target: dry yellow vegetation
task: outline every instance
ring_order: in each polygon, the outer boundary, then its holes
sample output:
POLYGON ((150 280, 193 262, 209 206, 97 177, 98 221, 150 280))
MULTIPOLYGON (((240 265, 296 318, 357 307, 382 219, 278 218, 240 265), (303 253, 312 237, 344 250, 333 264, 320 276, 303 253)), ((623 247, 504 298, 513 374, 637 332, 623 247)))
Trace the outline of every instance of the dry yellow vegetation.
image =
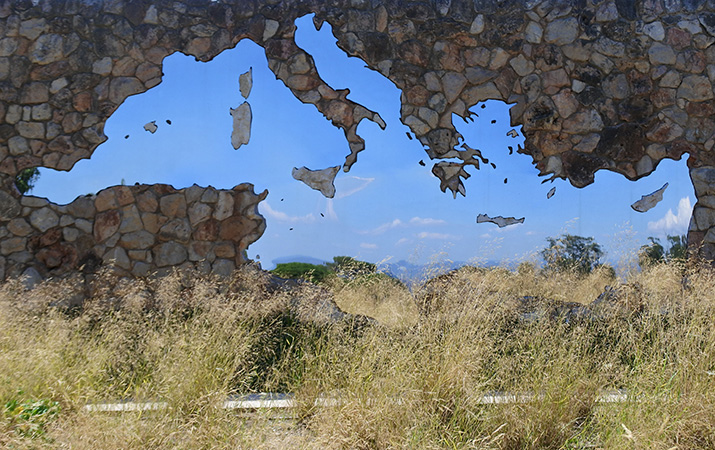
MULTIPOLYGON (((291 307, 294 297, 282 291, 266 292, 254 271, 239 272, 228 284, 200 276, 173 275, 163 279, 123 282, 96 291, 81 310, 68 311, 53 307, 74 291, 70 281, 46 282, 29 291, 15 280, 0 287, 0 448, 142 449, 287 448, 382 449, 395 448, 434 449, 710 449, 715 448, 715 275, 711 269, 688 270, 672 265, 659 265, 629 277, 618 289, 618 302, 609 312, 578 320, 549 319, 525 320, 517 313, 519 297, 528 296, 589 305, 607 286, 620 284, 606 273, 596 272, 585 278, 564 274, 546 277, 527 265, 514 272, 503 269, 463 269, 414 293, 383 276, 359 281, 332 280, 327 286, 343 310, 376 318, 380 325, 359 326, 298 320, 291 307), (292 419, 276 420, 267 413, 245 415, 217 407, 228 395, 267 391, 294 393, 298 406, 292 419), (121 400, 162 400, 170 405, 162 411, 113 413, 86 412, 85 404, 121 400), (516 395, 520 402, 484 405, 484 395, 506 392, 516 395), (627 394, 627 402, 601 403, 598 396, 615 391, 627 394), (326 397, 340 400, 332 405, 315 406, 315 400, 326 397)), ((306 287, 305 296, 317 295, 306 287)))

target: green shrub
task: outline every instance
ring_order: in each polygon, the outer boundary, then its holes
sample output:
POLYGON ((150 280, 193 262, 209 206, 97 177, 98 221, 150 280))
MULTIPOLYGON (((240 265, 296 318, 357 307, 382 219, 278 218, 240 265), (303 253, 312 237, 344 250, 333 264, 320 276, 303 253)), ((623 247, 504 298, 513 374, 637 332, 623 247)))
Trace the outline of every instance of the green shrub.
POLYGON ((331 272, 326 266, 297 262, 287 263, 277 264, 276 268, 271 271, 274 274, 284 278, 300 279, 316 283, 322 282, 331 272))

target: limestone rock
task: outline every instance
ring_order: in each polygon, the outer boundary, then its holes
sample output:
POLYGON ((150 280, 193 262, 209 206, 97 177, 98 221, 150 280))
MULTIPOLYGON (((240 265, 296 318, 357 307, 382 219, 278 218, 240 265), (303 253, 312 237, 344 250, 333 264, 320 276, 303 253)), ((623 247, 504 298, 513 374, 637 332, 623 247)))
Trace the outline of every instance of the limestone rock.
POLYGON ((44 232, 50 229, 59 225, 59 217, 50 207, 45 207, 38 210, 32 212, 30 216, 30 223, 37 229, 41 232, 44 232))
POLYGON ((11 195, 3 190, 0 190, 0 220, 9 220, 14 218, 19 215, 21 211, 21 207, 18 201, 11 195))
POLYGON ((123 248, 119 247, 115 247, 107 251, 107 252, 103 257, 103 264, 114 265, 123 269, 128 270, 131 268, 131 263, 126 252, 123 248))
POLYGON ((544 39, 546 42, 558 45, 565 45, 571 43, 577 38, 579 30, 578 21, 574 16, 569 18, 565 18, 552 21, 547 25, 544 39))
POLYGON ((144 129, 152 134, 153 134, 157 131, 158 127, 156 124, 156 121, 152 121, 147 123, 143 126, 144 129))
POLYGON ((677 91, 677 97, 699 102, 713 99, 713 88, 707 76, 693 75, 685 76, 677 91))
POLYGON ((218 191, 218 197, 213 216, 217 220, 223 220, 229 217, 233 214, 234 206, 234 199, 231 193, 224 191, 218 191))
POLYGON ((230 113, 233 118, 233 129, 231 137, 231 143, 234 149, 238 149, 243 145, 249 143, 251 131, 252 113, 250 105, 246 102, 245 102, 235 109, 231 108, 230 113))
POLYGON ((198 224, 206 220, 211 217, 212 212, 211 207, 206 204, 197 202, 190 206, 188 210, 188 216, 191 226, 194 227, 198 224))
POLYGON ((162 214, 168 217, 186 217, 187 207, 185 197, 183 194, 178 193, 161 197, 159 204, 160 210, 162 214))
POLYGON ((153 234, 145 230, 137 231, 125 234, 121 237, 119 242, 122 247, 133 250, 138 249, 148 249, 155 244, 155 238, 153 234))
POLYGON ((505 217, 507 218, 501 216, 491 217, 485 214, 479 214, 477 218, 477 223, 483 223, 488 222, 496 224, 500 228, 516 224, 524 223, 525 218, 517 219, 513 217, 505 217))
POLYGON ((29 52, 30 61, 42 65, 46 65, 60 60, 64 57, 63 46, 63 39, 61 35, 57 34, 44 34, 37 39, 30 47, 29 52))
POLYGON ((663 198, 663 194, 667 187, 668 187, 668 183, 665 183, 661 188, 657 190, 650 194, 644 195, 641 197, 642 198, 631 205, 631 206, 635 211, 643 213, 651 209, 657 205, 663 198))
POLYGON ((188 243, 191 233, 191 228, 187 219, 179 218, 175 218, 170 220, 160 228, 159 233, 160 238, 167 240, 173 240, 185 243, 188 243))
POLYGON ((145 91, 145 87, 138 79, 131 77, 117 77, 110 82, 109 89, 109 99, 116 104, 120 104, 129 96, 145 91))
POLYGON ((239 86, 240 92, 244 99, 248 99, 249 96, 252 89, 253 82, 252 75, 252 68, 239 76, 239 86))
POLYGON ((673 49, 666 45, 656 42, 649 48, 648 53, 649 59, 652 64, 661 64, 670 65, 675 64, 676 60, 676 55, 673 49))
POLYGON ((96 217, 93 229, 93 234, 96 242, 101 243, 116 233, 119 229, 121 220, 119 212, 116 210, 111 210, 98 214, 96 217))
POLYGON ((334 180, 341 166, 335 166, 320 170, 311 170, 305 167, 297 168, 293 168, 292 173, 293 178, 304 183, 313 189, 319 191, 327 198, 333 198, 335 194, 334 180))
POLYGON ((543 28, 536 22, 531 21, 527 26, 524 35, 527 42, 534 44, 540 44, 542 39, 543 33, 543 28))
POLYGON ((166 242, 155 247, 153 251, 154 260, 157 267, 165 267, 178 265, 186 261, 188 255, 185 247, 178 243, 174 242, 166 242))
POLYGON ((27 221, 21 218, 17 218, 10 221, 7 226, 8 231, 9 231, 16 236, 20 236, 22 237, 27 236, 34 231, 32 227, 27 223, 27 221))

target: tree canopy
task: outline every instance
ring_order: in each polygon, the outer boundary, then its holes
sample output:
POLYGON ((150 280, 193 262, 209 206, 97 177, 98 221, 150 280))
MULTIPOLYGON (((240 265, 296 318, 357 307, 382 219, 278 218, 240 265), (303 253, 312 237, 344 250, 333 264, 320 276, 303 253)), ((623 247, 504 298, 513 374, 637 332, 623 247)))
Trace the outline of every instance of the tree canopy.
POLYGON ((35 182, 36 182, 40 175, 39 171, 36 167, 32 167, 20 171, 17 175, 15 179, 15 183, 18 190, 21 194, 29 193, 34 187, 35 182))
POLYGON ((564 234, 557 238, 547 237, 548 247, 541 251, 541 255, 545 263, 544 270, 557 272, 572 271, 584 275, 590 273, 596 268, 601 265, 600 259, 605 255, 593 237, 585 237, 568 234, 564 234))
POLYGON ((648 237, 649 243, 645 245, 641 246, 639 253, 639 265, 643 268, 651 266, 660 263, 664 263, 680 261, 684 261, 687 257, 687 237, 684 235, 678 235, 674 236, 668 235, 666 239, 665 247, 658 238, 652 237, 648 237))

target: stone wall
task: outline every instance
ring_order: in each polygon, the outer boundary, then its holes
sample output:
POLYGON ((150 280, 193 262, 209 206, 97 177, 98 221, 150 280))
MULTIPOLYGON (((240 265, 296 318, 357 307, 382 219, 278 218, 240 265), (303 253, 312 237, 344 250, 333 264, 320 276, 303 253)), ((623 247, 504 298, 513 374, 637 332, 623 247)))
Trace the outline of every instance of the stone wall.
POLYGON ((174 267, 198 268, 201 272, 228 275, 240 264, 246 262, 244 253, 249 244, 256 241, 264 232, 265 222, 257 211, 257 204, 266 197, 268 191, 256 196, 251 184, 242 184, 231 190, 219 190, 194 186, 179 191, 168 185, 111 186, 95 195, 79 197, 70 204, 60 206, 38 197, 25 196, 0 218, 7 221, 0 231, 0 278, 24 275, 35 277, 62 276, 77 270, 93 274, 101 265, 111 265, 118 275, 144 276, 174 267))
POLYGON ((465 194, 463 179, 483 161, 480 152, 464 143, 452 124, 452 114, 468 119, 470 107, 489 98, 515 103, 510 112, 513 125, 521 124, 526 141, 520 152, 530 155, 541 174, 567 179, 578 188, 592 183, 597 169, 613 170, 633 180, 650 174, 664 158, 679 159, 686 152, 698 198, 689 235, 692 245, 701 245, 701 256, 715 259, 715 205, 711 200, 715 178, 713 78, 715 71, 715 0, 339 0, 328 2, 320 0, 159 0, 7 0, 0 2, 0 194, 2 242, 23 236, 9 237, 9 222, 20 218, 22 201, 13 184, 14 176, 23 168, 43 166, 67 171, 104 141, 103 124, 127 96, 143 92, 160 83, 162 58, 179 51, 205 62, 246 38, 264 47, 270 68, 301 101, 312 104, 345 134, 349 151, 343 169, 348 171, 365 145, 356 128, 363 118, 385 126, 379 115, 347 99, 348 90, 334 90, 320 78, 312 58, 294 42, 295 18, 314 12, 316 28, 328 21, 342 49, 390 79, 402 92, 401 119, 425 147, 442 190, 465 194))

